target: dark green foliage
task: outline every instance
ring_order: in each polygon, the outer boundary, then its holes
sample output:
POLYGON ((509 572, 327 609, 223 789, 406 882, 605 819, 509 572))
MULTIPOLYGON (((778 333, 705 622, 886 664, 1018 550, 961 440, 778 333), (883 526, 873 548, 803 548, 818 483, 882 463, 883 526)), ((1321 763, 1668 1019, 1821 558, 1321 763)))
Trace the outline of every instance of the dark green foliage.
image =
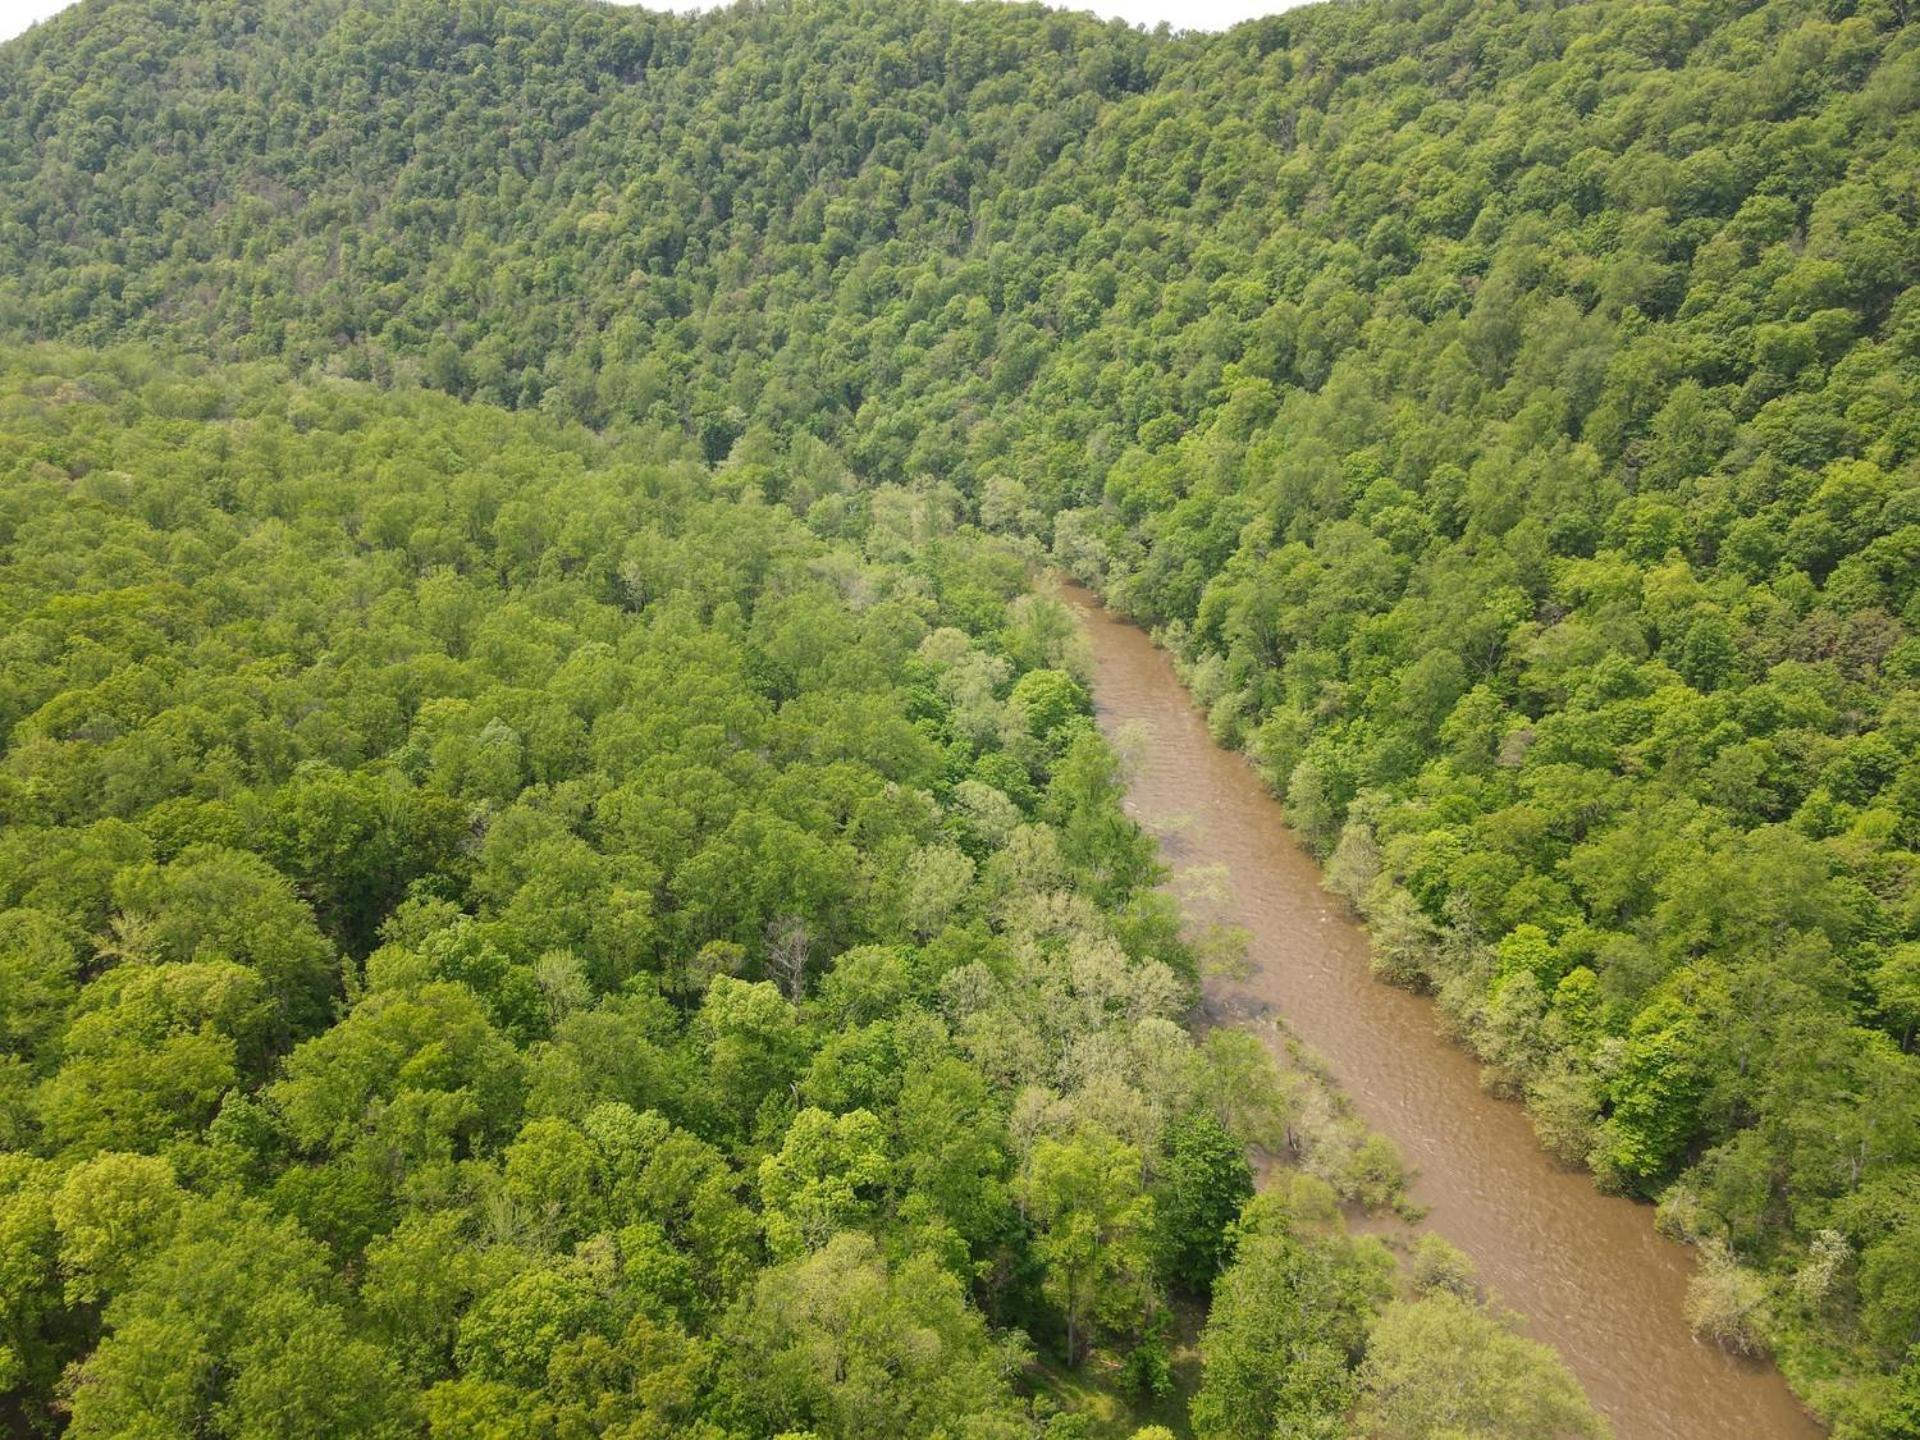
POLYGON ((1120 813, 1111 760, 1080 716, 1085 690, 1055 669, 1030 686, 990 636, 1059 630, 990 540, 956 534, 928 567, 870 559, 879 528, 827 540, 757 494, 736 500, 669 436, 619 439, 429 394, 158 363, 132 352, 0 354, 0 692, 15 722, 0 765, 0 973, 12 1108, 0 1172, 0 1379, 19 1407, 77 1437, 132 1434, 675 1434, 1027 1434, 1020 1327, 1076 1326, 1082 1343, 1132 1344, 1154 1310, 1141 1176, 1165 1148, 1136 1024, 1204 1070, 1176 1022, 1188 998, 1180 940, 1130 921, 1135 888, 1158 878, 1152 851, 1120 813), (938 756, 1023 780, 977 829, 938 756), (1087 1224, 1141 1252, 1139 1264, 1086 1268, 1087 1224), (1095 1123, 1113 1105, 1141 1124, 1123 1145, 1095 1123), (1046 1107, 1042 1129, 1012 1123, 1015 1099, 1046 1107), (1017 1168, 1033 1160, 1026 1219, 1013 1205, 1017 1168), (1080 1080, 1065 1058, 1107 1055, 1080 1080))
POLYGON ((1332 1193, 1303 1178, 1289 1192, 1269 1193, 1252 1202, 1236 1226, 1233 1263, 1219 1278, 1202 1345, 1205 1383, 1193 1406, 1194 1431, 1205 1440, 1263 1440, 1276 1434, 1329 1437, 1343 1433, 1343 1419, 1358 1397, 1353 1366, 1362 1353, 1371 1317, 1391 1292, 1392 1261, 1377 1240, 1351 1240, 1342 1232, 1332 1193))
MULTIPOLYGON (((1007 907, 1065 869, 1113 914, 1153 870, 1044 621, 1007 608, 1041 550, 1166 635, 1222 741, 1246 747, 1380 938, 1384 970, 1434 989, 1506 1091, 1529 1098, 1545 1141, 1766 1276, 1788 1373, 1847 1434, 1874 1435, 1908 1350, 1920 1097, 1914 945, 1920 944, 1920 317, 1915 33, 1900 5, 1802 0, 1309 6, 1214 36, 1149 35, 1071 15, 932 0, 802 0, 685 18, 551 0, 118 0, 84 5, 0 52, 0 331, 278 359, 314 384, 72 364, 6 412, 0 872, 0 1139, 58 1154, 183 1144, 349 995, 341 956, 382 989, 464 984, 533 1096, 592 1095, 663 1112, 727 1147, 768 1147, 809 1102, 885 1107, 887 1032, 824 1059, 732 997, 675 1042, 717 975, 804 997, 828 958, 869 942, 908 945, 917 1005, 942 995, 1002 1095, 1057 1030, 1008 1004, 1007 907), (606 431, 501 428, 422 449, 417 384, 606 431), (274 945, 242 955, 190 913, 201 884, 260 914, 274 945), (134 983, 113 966, 158 957, 181 973, 134 983), (390 413, 324 376, 396 388, 390 413), (920 641, 945 628, 977 637, 969 654, 920 641), (1836 1266, 1816 1306, 1799 1277, 1836 1266), (107 419, 147 437, 122 454, 107 419)), ((437 1128, 381 1110, 396 1172, 281 1197, 332 1236, 364 1230, 372 1185, 450 1184, 491 1120, 436 1099, 437 1128)), ((984 1166, 921 1222, 1001 1277, 1005 1174, 984 1166)), ((278 1164, 272 1135, 221 1159, 255 1171, 278 1164)), ((480 1426, 494 1400, 475 1391, 444 1424, 480 1426)))
POLYGON ((1215 1277, 1232 1254, 1232 1228, 1255 1187, 1243 1147, 1211 1113, 1197 1113, 1174 1128, 1167 1142, 1167 1152, 1156 1185, 1156 1218, 1161 1230, 1161 1263, 1172 1282, 1197 1294, 1209 1293, 1215 1277))
POLYGON ((1890 1440, 1912 1440, 1920 1435, 1920 1349, 1908 1356, 1908 1359, 1897 1378, 1895 1395, 1888 1408, 1885 1421, 1885 1432, 1890 1440))
POLYGON ((1128 1353, 1122 1369, 1123 1382, 1126 1388, 1143 1401, 1162 1400, 1174 1393, 1175 1386, 1168 1343, 1164 1324, 1158 1329, 1148 1331, 1128 1353))

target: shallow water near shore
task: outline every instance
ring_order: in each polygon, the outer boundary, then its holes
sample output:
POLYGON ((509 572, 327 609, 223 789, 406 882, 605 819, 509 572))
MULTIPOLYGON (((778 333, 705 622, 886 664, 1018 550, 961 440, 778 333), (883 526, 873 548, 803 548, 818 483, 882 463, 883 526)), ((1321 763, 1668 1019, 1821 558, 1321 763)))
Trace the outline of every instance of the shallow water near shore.
POLYGON ((1320 1054, 1363 1120, 1392 1139, 1416 1174, 1411 1197, 1428 1211, 1423 1224, 1467 1251, 1495 1301, 1520 1313, 1526 1333, 1558 1348, 1621 1440, 1750 1440, 1824 1435, 1772 1367, 1739 1361, 1691 1337, 1681 1309, 1692 1264, 1688 1251, 1656 1233, 1652 1208, 1598 1192, 1588 1175, 1561 1168, 1537 1143, 1523 1108, 1484 1093, 1475 1059, 1440 1036, 1433 1002, 1372 977, 1366 932, 1320 883, 1320 871, 1245 758, 1215 744, 1168 658, 1144 631, 1106 610, 1089 590, 1069 583, 1061 590, 1090 644, 1097 723, 1130 755, 1128 811, 1159 840, 1175 872, 1199 869, 1219 878, 1216 917, 1248 930, 1250 967, 1244 978, 1206 981, 1206 1012, 1215 1023, 1248 1023, 1276 1040, 1275 1018, 1320 1054))

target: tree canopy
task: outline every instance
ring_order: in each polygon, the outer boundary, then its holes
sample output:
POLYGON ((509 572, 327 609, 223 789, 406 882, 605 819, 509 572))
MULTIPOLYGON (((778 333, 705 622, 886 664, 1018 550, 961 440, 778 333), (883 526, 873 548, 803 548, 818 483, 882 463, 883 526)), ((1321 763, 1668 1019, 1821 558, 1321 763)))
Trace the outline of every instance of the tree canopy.
MULTIPOLYGON (((789 0, 684 17, 560 0, 91 0, 0 49, 0 820, 0 1134, 19 1215, 0 1375, 62 1400, 76 1428, 127 1424, 113 1397, 217 1376, 192 1402, 240 1430, 280 1386, 289 1411, 349 1369, 367 1419, 461 1433, 530 1426, 507 1300, 469 1342, 460 1318, 511 1283, 567 1324, 549 1338, 578 1394, 632 1367, 684 1378, 640 1426, 774 1424, 706 1345, 734 1304, 809 1315, 810 1258, 843 1233, 835 1264, 887 1296, 912 1255, 937 1254, 990 1328, 927 1321, 954 1346, 1030 1321, 1046 1346, 1153 1324, 1157 1287, 1225 1285, 1227 1172, 1199 1139, 1206 1084, 1170 1085, 1143 1037, 1180 1018, 1188 976, 1146 841, 1125 822, 1056 606, 1022 594, 1026 561, 1049 558, 1161 633, 1224 742, 1246 747, 1375 935, 1382 972, 1431 990, 1552 1149, 1703 1244, 1702 1328, 1777 1353, 1798 1389, 1847 1436, 1902 1434, 1920 1370, 1920 609, 1920 257, 1915 30, 1894 0, 1322 3, 1203 36, 959 0, 789 0), (111 1156, 171 1165, 180 1235, 65 1253, 52 1197, 111 1156), (447 1264, 394 1372, 340 1359, 372 1334, 359 1259, 397 1230, 446 1222, 447 1264), (646 1210, 585 1125, 605 1105, 665 1126, 686 1189, 646 1210), (192 1310, 115 1297, 237 1235, 283 1258, 192 1310), (617 1282, 619 1235, 654 1225, 713 1314, 648 1307, 617 1282)), ((1393 1328, 1410 1346, 1483 1344, 1471 1325, 1428 1311, 1393 1328)), ((819 1396, 777 1422, 826 1434, 860 1412, 819 1396)))

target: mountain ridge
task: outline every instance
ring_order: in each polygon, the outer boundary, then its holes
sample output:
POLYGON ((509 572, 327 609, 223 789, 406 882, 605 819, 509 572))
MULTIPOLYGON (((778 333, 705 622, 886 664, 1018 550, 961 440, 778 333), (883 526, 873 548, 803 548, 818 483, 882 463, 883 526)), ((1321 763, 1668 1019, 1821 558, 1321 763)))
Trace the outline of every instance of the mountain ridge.
POLYGON ((745 5, 689 18, 547 0, 93 0, 0 49, 0 331, 16 340, 147 343, 543 413, 609 434, 679 432, 727 485, 791 508, 816 535, 854 540, 900 489, 1064 566, 1165 636, 1222 741, 1246 747, 1375 935, 1384 971, 1434 991, 1499 1088, 1529 1100, 1544 1144, 1614 1187, 1662 1202, 1663 1223, 1720 1258, 1701 1326, 1738 1346, 1773 1344, 1799 1390, 1847 1436, 1908 1436, 1920 1425, 1920 1059, 1920 289, 1920 37, 1898 0, 1328 4, 1177 38, 1054 11, 916 0, 745 5))

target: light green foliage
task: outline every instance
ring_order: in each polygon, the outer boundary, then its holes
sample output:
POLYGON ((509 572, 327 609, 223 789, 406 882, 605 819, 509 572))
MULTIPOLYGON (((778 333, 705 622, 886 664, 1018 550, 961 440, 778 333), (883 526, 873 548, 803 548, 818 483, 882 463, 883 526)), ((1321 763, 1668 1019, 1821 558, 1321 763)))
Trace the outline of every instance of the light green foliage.
POLYGON ((108 1152, 82 1162, 68 1171, 52 1201, 52 1212, 60 1243, 60 1262, 68 1301, 90 1302, 123 1288, 136 1267, 154 1247, 170 1238, 183 1200, 172 1165, 162 1158, 108 1152))
POLYGON ((169 865, 135 867, 122 872, 115 880, 116 933, 131 950, 123 959, 156 962, 234 961, 256 974, 274 1005, 280 1033, 305 1033, 324 1016, 333 979, 333 952, 289 881, 257 855, 206 846, 191 846, 169 865))
POLYGON ((1019 1195, 1037 1230, 1033 1253, 1044 1268, 1044 1289, 1064 1321, 1068 1359, 1076 1363, 1092 1338, 1101 1328, 1125 1333, 1137 1327, 1151 1299, 1152 1198, 1143 1191, 1140 1152, 1107 1136, 1094 1133, 1038 1141, 1027 1160, 1019 1195))
POLYGON ((708 1073, 714 1099, 742 1125, 749 1124, 759 1105, 792 1079, 805 1043, 793 1008, 770 982, 749 983, 723 975, 714 977, 700 1010, 701 1027, 710 1034, 708 1073))
POLYGON ((197 1201, 184 1209, 172 1237, 137 1268, 134 1279, 106 1307, 107 1334, 96 1351, 69 1375, 72 1435, 86 1437, 191 1433, 206 1421, 235 1437, 327 1435, 340 1416, 368 1435, 401 1435, 407 1431, 408 1399, 382 1346, 352 1335, 346 1315, 330 1297, 326 1253, 289 1221, 274 1219, 252 1203, 197 1201))
POLYGON ((890 1172, 881 1123, 873 1114, 862 1108, 836 1117, 813 1107, 799 1112, 787 1129, 780 1151, 762 1162, 759 1179, 770 1252, 786 1259, 820 1248, 835 1231, 855 1225, 870 1214, 890 1172))
POLYGON ((387 1152, 386 1164, 399 1173, 448 1166, 458 1147, 504 1130, 517 1108, 521 1062, 510 1044, 487 1021, 482 1004, 464 985, 436 983, 413 990, 372 993, 336 1027, 305 1043, 288 1058, 284 1077, 267 1092, 295 1144, 317 1151, 338 1153, 362 1144, 379 1145, 387 1152))
POLYGON ((988 1086, 976 1069, 948 1056, 931 1063, 910 1064, 899 1095, 898 1114, 902 1143, 899 1163, 905 1192, 925 1206, 929 1220, 951 1229, 973 1253, 983 1253, 1005 1233, 1012 1214, 1008 1186, 1009 1159, 1006 1123, 988 1086))
POLYGON ((957 1282, 925 1257, 914 1257, 891 1269, 864 1235, 841 1234, 811 1256, 768 1271, 723 1322, 723 1390, 732 1397, 750 1434, 808 1430, 826 1440, 881 1435, 950 1434, 983 1439, 1024 1433, 1000 1385, 998 1356, 978 1315, 966 1306, 957 1282))
MULTIPOLYGON (((185 1187, 244 1182, 353 1257, 409 1207, 496 1207, 482 1229, 528 1245, 490 1172, 526 1120, 626 1104, 754 1171, 807 1104, 895 1120, 882 1031, 814 1065, 825 1029, 807 1010, 838 955, 865 944, 909 947, 910 1007, 941 1021, 1004 1115, 1031 1084, 1157 1159, 1167 1123, 1144 1057, 1076 1002, 1053 895, 1075 893, 1101 930, 1153 876, 1152 847, 1125 822, 1053 602, 1018 594, 1046 555, 1164 634, 1224 742, 1244 744, 1379 935, 1382 972, 1428 987, 1559 1153, 1648 1198, 1684 1182, 1745 1265, 1778 1293, 1829 1229, 1856 1258, 1819 1319, 1776 1306, 1783 1361, 1860 1436, 1903 1372, 1920 1107, 1913 972, 1920 821, 1915 56, 1900 5, 1801 0, 1305 6, 1216 35, 1161 35, 1033 9, 919 0, 752 7, 694 17, 588 5, 119 0, 82 6, 0 51, 0 337, 161 345, 257 370, 101 352, 0 361, 0 1140, 66 1167, 102 1152, 167 1156, 185 1187), (741 987, 692 1020, 717 976, 741 987)), ((425 1417, 442 1434, 558 1424, 483 1383, 449 1381, 425 1417)), ((977 1157, 975 1199, 938 1205, 975 1266, 1008 1238, 977 1157)), ((697 1339, 614 1329, 608 1375, 655 1347, 698 1376, 697 1339)), ((1262 1106, 1202 1077, 1238 1139, 1262 1106)), ((1130 962, 1183 958, 1129 927, 1130 962)), ((701 1265, 752 1268, 722 1244, 701 1265)))
POLYGON ((367 1248, 359 1298, 381 1342, 409 1374, 422 1378, 438 1374, 448 1366, 459 1312, 481 1286, 482 1261, 461 1237, 462 1218, 456 1211, 409 1216, 367 1248))
POLYGON ((536 1389, 544 1378, 552 1351, 561 1343, 606 1326, 610 1319, 607 1307, 583 1265, 561 1263, 530 1268, 479 1299, 460 1321, 454 1355, 464 1373, 480 1378, 536 1389))
POLYGON ((293 381, 272 369, 172 370, 145 356, 0 358, 5 535, 42 534, 0 562, 0 604, 36 642, 9 657, 0 703, 20 732, 0 761, 0 980, 14 1149, 0 1156, 0 1376, 77 1436, 618 1435, 718 1439, 746 1433, 1025 1435, 1022 1326, 1047 1331, 1065 1308, 1126 1346, 1145 1334, 1153 1294, 1147 1177, 1196 1059, 1180 1026, 1189 959, 1174 927, 1140 924, 1136 889, 1157 875, 1075 683, 1053 670, 1011 703, 1023 672, 1066 657, 1055 613, 1020 598, 1022 564, 973 536, 884 567, 760 498, 736 500, 667 434, 612 439, 443 398, 293 381), (984 665, 983 705, 1043 718, 1042 731, 957 720, 922 654, 932 633, 984 665), (1014 1134, 1019 1091, 1126 1132, 1076 1169, 1057 1138, 1014 1134), (141 482, 70 483, 107 465, 141 482))
POLYGON ((48 1383, 52 1347, 44 1330, 57 1308, 55 1281, 59 1242, 52 1204, 58 1175, 50 1164, 25 1154, 0 1154, 0 1303, 4 1304, 4 1334, 0 1334, 0 1376, 9 1387, 48 1383))
POLYGON ((1358 1422, 1363 1433, 1384 1440, 1434 1440, 1468 1434, 1492 1440, 1581 1440, 1609 1433, 1551 1349, 1521 1337, 1472 1301, 1443 1289, 1418 1300, 1394 1302, 1385 1309, 1370 1334, 1366 1359, 1360 1368, 1358 1422))
POLYGON ((1070 676, 1058 670, 1031 670, 1020 678, 1012 690, 1010 698, 1032 734, 1039 738, 1050 740, 1077 718, 1086 715, 1091 709, 1090 700, 1085 690, 1070 676))
POLYGON ((565 1244, 602 1230, 608 1219, 602 1197, 606 1189, 601 1157, 588 1137, 571 1124, 552 1116, 529 1121, 502 1154, 502 1195, 517 1210, 516 1221, 551 1244, 565 1244))
POLYGON ((1233 1261, 1214 1283, 1214 1300, 1202 1338, 1203 1383, 1192 1409, 1195 1433, 1203 1440, 1264 1440, 1277 1433, 1332 1439, 1345 1433, 1343 1419, 1355 1400, 1353 1366, 1363 1352, 1372 1316, 1389 1292, 1392 1261, 1375 1240, 1350 1240, 1342 1231, 1331 1193, 1310 1179, 1294 1181, 1290 1194, 1267 1193, 1249 1202, 1236 1226, 1233 1261))
POLYGON ((1698 1268, 1690 1281, 1686 1301, 1687 1320, 1698 1337, 1715 1342, 1736 1354, 1763 1355, 1768 1351, 1768 1294, 1762 1278, 1739 1265, 1720 1240, 1705 1243, 1698 1268))
POLYGON ((200 1128, 212 1118, 223 1094, 243 1076, 243 1056, 259 1058, 272 1023, 267 991, 255 973, 224 959, 154 966, 136 965, 113 969, 84 988, 64 1037, 62 1066, 39 1088, 38 1104, 48 1141, 78 1155, 101 1149, 153 1149, 200 1128))
POLYGON ((17 908, 0 915, 0 1016, 4 1016, 5 1040, 10 1055, 33 1058, 58 1030, 76 992, 79 958, 74 941, 51 916, 36 910, 17 908))
POLYGON ((1437 1293, 1449 1293, 1468 1300, 1477 1299, 1479 1292, 1475 1269, 1469 1257, 1438 1234, 1430 1232, 1422 1235, 1415 1244, 1409 1268, 1409 1280, 1415 1293, 1422 1296, 1437 1293))

